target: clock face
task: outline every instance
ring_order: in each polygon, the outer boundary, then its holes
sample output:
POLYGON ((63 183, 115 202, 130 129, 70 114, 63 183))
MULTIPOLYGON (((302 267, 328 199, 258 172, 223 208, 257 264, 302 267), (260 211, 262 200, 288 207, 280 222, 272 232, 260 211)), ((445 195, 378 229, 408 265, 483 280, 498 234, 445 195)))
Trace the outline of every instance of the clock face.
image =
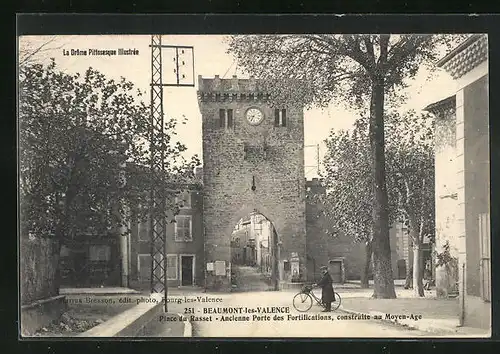
POLYGON ((248 124, 256 125, 260 124, 263 120, 264 117, 262 111, 256 108, 251 108, 247 110, 246 115, 247 121, 250 123, 248 124))

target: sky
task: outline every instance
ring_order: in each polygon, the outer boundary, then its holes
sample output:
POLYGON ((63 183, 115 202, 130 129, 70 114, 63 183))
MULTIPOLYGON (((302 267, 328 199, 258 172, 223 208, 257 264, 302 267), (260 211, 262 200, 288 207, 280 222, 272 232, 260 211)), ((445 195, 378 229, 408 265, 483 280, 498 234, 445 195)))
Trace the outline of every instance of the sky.
MULTIPOLYGON (((90 67, 98 70, 108 77, 117 79, 124 77, 135 84, 138 88, 147 93, 144 99, 149 99, 149 86, 151 79, 151 51, 149 47, 151 40, 151 36, 135 35, 100 35, 96 36, 59 36, 47 46, 47 50, 38 53, 38 59, 44 61, 54 58, 58 68, 68 73, 83 73, 90 67), (116 56, 90 56, 64 55, 63 51, 92 49, 137 49, 140 55, 116 56)), ((230 53, 228 54, 224 36, 214 35, 163 35, 162 44, 190 46, 194 46, 194 69, 195 87, 167 87, 164 91, 164 110, 167 116, 181 120, 185 117, 188 119, 187 124, 177 126, 178 138, 187 146, 186 157, 196 154, 202 158, 201 117, 196 96, 198 75, 209 78, 218 75, 222 78, 230 78, 233 74, 245 79, 230 53)), ((317 147, 319 143, 319 160, 322 161, 325 151, 324 141, 332 130, 351 129, 357 115, 347 110, 339 102, 332 102, 327 109, 312 109, 304 111, 305 165, 305 173, 308 178, 317 177, 317 147)), ((404 108, 420 110, 429 104, 455 93, 454 81, 445 73, 438 70, 429 81, 427 72, 423 71, 418 74, 408 89, 410 98, 404 108)), ((20 38, 20 48, 35 47, 53 37, 36 36, 20 38)), ((174 54, 166 49, 163 53, 163 63, 166 78, 173 69, 170 64, 174 54)), ((192 74, 186 77, 191 80, 192 74)))

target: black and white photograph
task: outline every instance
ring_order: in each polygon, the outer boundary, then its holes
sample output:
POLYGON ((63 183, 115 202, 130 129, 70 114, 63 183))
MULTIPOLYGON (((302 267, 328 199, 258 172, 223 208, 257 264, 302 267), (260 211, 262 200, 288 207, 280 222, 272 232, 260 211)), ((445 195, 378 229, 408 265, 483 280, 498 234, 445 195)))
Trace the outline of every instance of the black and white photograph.
POLYGON ((479 33, 351 34, 154 34, 26 35, 18 36, 18 181, 19 332, 20 338, 270 338, 487 338, 491 336, 491 271, 488 35, 479 33))

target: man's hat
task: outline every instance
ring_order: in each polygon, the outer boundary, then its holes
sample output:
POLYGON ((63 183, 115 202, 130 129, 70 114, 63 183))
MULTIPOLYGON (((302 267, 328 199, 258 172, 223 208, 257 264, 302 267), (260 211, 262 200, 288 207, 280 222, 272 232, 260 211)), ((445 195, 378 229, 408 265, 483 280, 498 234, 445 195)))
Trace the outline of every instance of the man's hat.
POLYGON ((321 265, 320 270, 328 270, 328 267, 326 266, 322 266, 321 265))

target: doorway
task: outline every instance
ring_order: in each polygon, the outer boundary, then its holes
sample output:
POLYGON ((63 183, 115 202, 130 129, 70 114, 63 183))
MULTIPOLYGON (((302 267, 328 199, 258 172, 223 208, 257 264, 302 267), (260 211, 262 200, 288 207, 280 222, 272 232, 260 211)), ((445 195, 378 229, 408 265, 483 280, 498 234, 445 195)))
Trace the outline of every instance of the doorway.
POLYGON ((406 269, 406 261, 405 259, 401 259, 397 261, 398 275, 398 279, 405 279, 406 277, 407 270, 406 269))
POLYGON ((194 284, 194 265, 195 259, 194 255, 180 255, 181 265, 181 286, 193 286, 194 284))
POLYGON ((331 277, 334 283, 343 283, 343 265, 341 260, 331 260, 329 265, 330 265, 329 269, 331 277))

